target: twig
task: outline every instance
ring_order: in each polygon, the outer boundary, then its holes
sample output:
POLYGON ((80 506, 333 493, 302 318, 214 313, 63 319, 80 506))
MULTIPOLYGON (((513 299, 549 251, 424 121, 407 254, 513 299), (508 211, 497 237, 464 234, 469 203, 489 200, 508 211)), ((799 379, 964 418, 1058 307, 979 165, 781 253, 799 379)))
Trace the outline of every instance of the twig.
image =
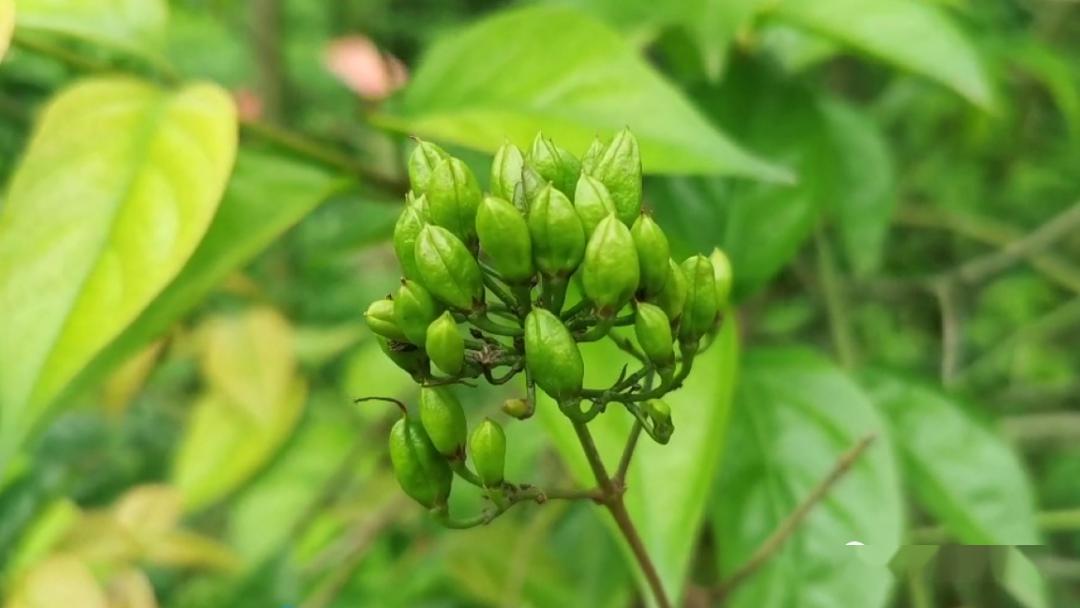
POLYGON ((934 283, 933 292, 939 308, 942 333, 941 377, 943 386, 950 387, 955 383, 956 373, 961 355, 960 350, 962 345, 960 327, 960 317, 955 297, 955 286, 952 281, 942 280, 934 283))
POLYGON ((782 546, 789 537, 794 533, 816 504, 822 500, 832 488, 849 470, 875 439, 876 434, 869 434, 861 439, 847 452, 841 456, 830 473, 819 483, 795 509, 754 552, 744 564, 736 569, 733 573, 712 589, 715 598, 724 598, 765 564, 782 546))
POLYGON ((640 420, 636 419, 634 423, 623 452, 618 468, 614 477, 614 483, 620 487, 624 486, 627 473, 637 444, 644 426, 640 420))

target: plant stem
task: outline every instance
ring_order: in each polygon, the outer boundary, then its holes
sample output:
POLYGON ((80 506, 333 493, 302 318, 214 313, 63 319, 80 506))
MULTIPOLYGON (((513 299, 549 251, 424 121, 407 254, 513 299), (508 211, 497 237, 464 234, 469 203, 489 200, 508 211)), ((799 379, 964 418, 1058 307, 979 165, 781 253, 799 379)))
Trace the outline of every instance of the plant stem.
POLYGON ((619 465, 614 478, 616 484, 620 486, 624 485, 629 466, 638 441, 643 428, 643 423, 639 420, 635 419, 631 432, 626 444, 619 465))
POLYGON ((857 361, 855 343, 852 330, 848 320, 849 316, 843 286, 840 280, 831 246, 823 230, 819 227, 815 233, 815 242, 817 253, 817 274, 824 301, 833 343, 838 358, 843 367, 853 368, 857 361))

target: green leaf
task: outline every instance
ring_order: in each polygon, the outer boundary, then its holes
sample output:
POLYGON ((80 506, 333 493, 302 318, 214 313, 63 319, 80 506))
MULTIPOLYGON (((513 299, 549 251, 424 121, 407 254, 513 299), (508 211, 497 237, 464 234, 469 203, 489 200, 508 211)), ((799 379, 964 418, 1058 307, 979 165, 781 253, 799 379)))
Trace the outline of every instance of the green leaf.
POLYGON ((921 504, 938 519, 961 543, 974 544, 1028 545, 1040 543, 1035 520, 1033 494, 1019 458, 1005 441, 972 418, 951 398, 934 390, 879 372, 867 375, 866 382, 873 397, 889 420, 901 455, 906 479, 921 504))
POLYGON ((994 106, 992 86, 977 50, 942 10, 929 3, 916 0, 782 0, 773 7, 771 14, 781 20, 829 37, 871 56, 944 85, 981 108, 989 110, 994 106))
POLYGON ((217 208, 234 159, 236 143, 235 109, 227 93, 212 85, 196 85, 168 92, 129 78, 104 78, 86 81, 63 92, 44 109, 25 156, 13 176, 0 217, 0 336, 0 463, 0 469, 23 436, 40 420, 51 402, 84 366, 140 315, 179 272, 203 236, 217 208))
POLYGON ((898 476, 885 425, 869 399, 847 375, 819 355, 802 349, 762 349, 748 352, 741 371, 723 469, 717 488, 713 522, 722 573, 728 574, 743 563, 777 527, 834 468, 839 457, 869 433, 877 433, 877 439, 762 568, 739 588, 725 605, 734 607, 841 606, 877 607, 886 605, 894 579, 886 564, 901 543, 902 505, 898 476), (850 540, 865 543, 865 547, 845 547, 850 540))
POLYGON ((166 0, 20 0, 16 19, 19 29, 60 34, 134 50, 151 50, 159 46, 164 33, 168 15, 168 6, 166 0))
POLYGON ((14 26, 15 9, 14 0, 0 0, 0 60, 4 57, 9 45, 14 26))
POLYGON ((833 148, 831 173, 822 196, 830 204, 848 262, 857 275, 865 275, 879 267, 895 201, 895 177, 892 157, 882 134, 873 120, 858 109, 837 99, 824 99, 820 105, 826 131, 833 148))
POLYGON ((627 125, 638 137, 645 171, 653 173, 719 173, 785 181, 790 174, 748 153, 708 123, 683 96, 643 61, 616 33, 592 18, 568 8, 541 5, 499 13, 439 42, 428 52, 407 89, 375 121, 387 127, 492 152, 508 138, 523 147, 541 130, 567 149, 583 152, 598 133, 607 137, 627 125))
MULTIPOLYGON (((646 435, 642 436, 627 476, 626 505, 650 555, 653 559, 669 596, 680 597, 713 479, 718 468, 724 443, 738 357, 737 327, 728 321, 710 349, 699 356, 685 386, 664 399, 671 407, 675 431, 668 446, 655 444, 646 435)), ((574 476, 585 487, 596 485, 571 424, 554 403, 544 397, 536 410, 574 476)), ((612 406, 588 425, 609 470, 616 468, 632 424, 633 417, 620 407, 612 406)), ((626 356, 605 341, 582 348, 586 358, 586 387, 608 386, 616 379, 626 356)), ((618 535, 618 531, 608 514, 602 514, 612 533, 618 535)), ((628 563, 634 563, 627 547, 622 543, 628 563)))

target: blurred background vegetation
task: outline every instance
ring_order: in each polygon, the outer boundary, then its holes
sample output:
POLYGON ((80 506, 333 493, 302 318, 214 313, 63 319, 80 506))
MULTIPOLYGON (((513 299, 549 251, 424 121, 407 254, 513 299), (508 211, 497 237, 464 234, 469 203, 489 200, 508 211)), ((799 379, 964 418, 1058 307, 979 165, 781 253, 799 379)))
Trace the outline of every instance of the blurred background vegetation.
MULTIPOLYGON (((394 411, 350 404, 360 394, 416 398, 409 378, 386 361, 361 321, 365 305, 395 287, 398 269, 387 242, 406 190, 403 165, 413 134, 435 140, 468 160, 483 181, 493 149, 507 137, 524 146, 539 128, 580 154, 591 138, 629 125, 641 142, 646 173, 645 200, 673 240, 677 257, 721 245, 733 259, 740 305, 738 331, 717 344, 672 404, 676 431, 671 446, 643 451, 631 475, 628 502, 670 592, 690 605, 712 605, 709 588, 739 565, 863 434, 876 431, 879 442, 755 577, 726 599, 731 606, 1071 606, 1080 601, 1080 149, 1080 4, 1064 0, 578 0, 510 3, 478 0, 120 0, 0 0, 0 55, 14 26, 0 75, 0 248, 0 589, 9 607, 396 606, 643 606, 634 569, 601 512, 587 504, 528 505, 479 530, 444 532, 403 496, 390 475, 384 443, 394 411), (121 306, 72 320, 84 332, 51 330, 92 269, 115 262, 55 246, 74 231, 67 208, 45 205, 42 186, 73 207, 117 195, 133 214, 155 205, 87 177, 89 168, 122 174, 196 167, 187 187, 228 179, 224 197, 191 224, 191 246, 121 306), (149 158, 121 145, 135 130, 45 128, 95 110, 98 98, 76 84, 94 78, 109 95, 141 103, 118 73, 171 94, 180 83, 210 81, 232 94, 241 126, 235 167, 227 136, 215 144, 229 162, 199 157, 149 158), (930 550, 884 565, 902 543, 1044 546, 948 560, 930 550), (53 348, 49 366, 27 367, 42 348, 53 348), (51 98, 63 111, 42 119, 51 98)), ((513 476, 559 486, 574 474, 575 447, 543 431, 552 425, 506 421, 513 476)), ((139 261, 146 243, 112 230, 99 245, 122 261, 139 261)), ((502 394, 490 389, 459 393, 475 419, 496 411, 502 394)), ((481 497, 463 491, 454 504, 477 509, 481 497)), ((232 130, 227 110, 207 120, 232 130)))

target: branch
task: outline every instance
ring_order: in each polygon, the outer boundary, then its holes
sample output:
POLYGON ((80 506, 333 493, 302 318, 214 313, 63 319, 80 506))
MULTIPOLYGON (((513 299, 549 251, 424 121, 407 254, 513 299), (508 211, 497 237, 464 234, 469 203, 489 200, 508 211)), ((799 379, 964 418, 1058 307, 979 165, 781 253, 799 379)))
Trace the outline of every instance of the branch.
POLYGON ((631 430, 631 432, 626 444, 617 470, 614 479, 614 483, 620 487, 624 486, 629 466, 641 433, 643 429, 643 425, 641 421, 636 419, 631 430))
POLYGON ((755 551, 746 562, 713 589, 713 597, 724 598, 759 569, 775 554, 802 523, 815 505, 823 499, 834 486, 849 470, 875 439, 876 434, 869 434, 861 439, 847 452, 841 456, 828 476, 821 481, 794 510, 755 551))

